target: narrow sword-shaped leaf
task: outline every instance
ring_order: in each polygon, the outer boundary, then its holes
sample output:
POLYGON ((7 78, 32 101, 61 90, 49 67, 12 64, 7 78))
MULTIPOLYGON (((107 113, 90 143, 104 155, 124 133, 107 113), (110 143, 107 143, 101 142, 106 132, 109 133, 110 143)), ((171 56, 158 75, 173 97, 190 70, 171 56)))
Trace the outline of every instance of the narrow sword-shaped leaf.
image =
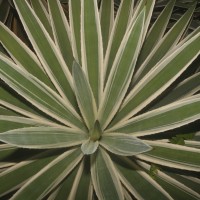
POLYGON ((39 109, 41 110, 52 117, 58 119, 56 120, 61 121, 66 124, 66 122, 68 126, 70 124, 66 121, 71 121, 74 125, 79 127, 80 128, 84 128, 84 126, 81 120, 78 115, 70 105, 65 102, 55 93, 49 88, 41 82, 29 74, 22 70, 11 62, 9 60, 3 59, 0 56, 0 78, 3 80, 20 95, 30 102, 39 109), (26 85, 26 87, 23 86, 26 85))
POLYGON ((30 0, 31 5, 33 8, 36 14, 49 34, 51 37, 52 38, 53 38, 53 34, 52 29, 50 23, 50 21, 48 13, 42 2, 43 1, 40 1, 30 0))
POLYGON ((50 151, 46 151, 46 152, 39 154, 33 157, 31 157, 31 160, 26 160, 17 164, 0 174, 0 185, 1 183, 0 192, 0 197, 4 196, 4 195, 21 187, 25 180, 26 182, 30 177, 34 175, 40 170, 55 159, 56 158, 58 153, 50 151))
POLYGON ((138 56, 137 66, 140 66, 141 64, 151 52, 151 51, 153 48, 162 37, 166 30, 168 22, 170 18, 175 2, 175 0, 171 0, 164 9, 151 28, 148 32, 140 53, 139 58, 138 56))
POLYGON ((117 133, 106 133, 108 134, 104 134, 100 141, 100 145, 101 145, 105 148, 112 153, 123 156, 131 156, 146 152, 152 149, 151 147, 141 140, 133 136, 125 134, 117 133))
POLYGON ((43 68, 35 54, 12 32, 3 24, 0 21, 0 32, 1 32, 0 36, 0 40, 4 47, 8 52, 13 60, 20 66, 25 69, 30 73, 35 76, 53 89, 55 89, 48 77, 43 70, 43 68))
POLYGON ((110 38, 110 34, 113 27, 114 19, 114 1, 112 0, 102 0, 101 5, 100 13, 101 27, 102 36, 103 44, 104 55, 105 55, 107 48, 108 42, 110 38))
POLYGON ((72 78, 70 73, 63 58, 58 49, 52 40, 36 15, 27 3, 26 1, 22 0, 16 0, 18 1, 14 1, 15 5, 25 29, 38 57, 40 60, 45 70, 48 75, 61 96, 67 101, 68 100, 69 100, 71 104, 75 106, 74 104, 75 100, 74 94, 72 88, 72 78))
POLYGON ((1 144, 0 147, 0 161, 3 162, 1 161, 6 160, 7 157, 11 155, 19 149, 15 147, 14 147, 11 145, 5 144, 1 144))
POLYGON ((166 95, 157 103, 150 109, 154 109, 168 104, 180 99, 182 99, 192 95, 199 91, 200 91, 200 72, 198 73, 196 73, 183 81, 180 83, 171 91, 166 95))
POLYGON ((193 141, 187 140, 185 141, 184 141, 186 146, 190 147, 199 148, 200 150, 200 142, 198 141, 193 141))
POLYGON ((89 191, 90 190, 91 178, 90 166, 89 159, 87 158, 85 158, 80 165, 78 172, 74 181, 73 184, 71 191, 68 197, 68 199, 88 199, 89 191))
POLYGON ((81 39, 82 61, 82 67, 88 79, 93 92, 94 96, 97 106, 99 106, 99 103, 102 95, 103 89, 103 47, 101 31, 99 15, 98 10, 97 1, 95 0, 88 0, 86 1, 81 1, 81 39))
MULTIPOLYGON (((76 177, 79 167, 80 164, 78 164, 73 170, 65 179, 60 185, 58 188, 58 190, 54 198, 52 199, 59 200, 64 198, 67 199, 71 191, 72 185, 73 187, 73 183, 76 177)), ((83 162, 82 160, 81 163, 83 162)))
POLYGON ((69 17, 70 25, 71 37, 73 53, 75 60, 76 60, 81 64, 81 29, 81 0, 69 0, 69 17))
POLYGON ((155 0, 148 0, 147 2, 146 0, 145 11, 145 20, 143 32, 143 38, 141 44, 142 45, 146 37, 146 34, 149 28, 150 22, 152 17, 153 11, 155 4, 155 0))
POLYGON ((10 8, 11 10, 9 3, 6 1, 2 1, 4 0, 0 1, 0 7, 1 11, 0 16, 0 22, 1 20, 4 24, 5 23, 7 18, 9 14, 10 8))
POLYGON ((170 55, 161 62, 156 65, 154 69, 149 72, 132 90, 126 98, 120 110, 111 124, 115 124, 123 119, 124 120, 129 118, 141 110, 153 100, 175 81, 187 68, 198 55, 200 51, 199 47, 200 39, 200 32, 192 38, 170 55))
POLYGON ((17 113, 13 112, 14 111, 9 110, 6 108, 0 105, 0 111, 1 115, 11 116, 14 115, 12 116, 17 116, 17 113))
POLYGON ((131 16, 132 14, 134 1, 132 0, 122 0, 116 16, 113 26, 109 40, 108 45, 106 52, 104 64, 104 86, 106 83, 115 58, 119 47, 120 47, 121 42, 127 29, 127 27, 130 22, 131 16))
POLYGON ((152 141, 150 141, 146 142, 154 148, 150 151, 143 154, 137 155, 136 156, 137 158, 154 163, 165 166, 170 167, 187 170, 192 171, 200 171, 200 150, 195 148, 187 147, 168 143, 152 141))
POLYGON ((128 192, 125 188, 123 191, 125 199, 128 200, 132 200, 133 199, 131 195, 130 196, 130 192, 129 194, 128 192))
POLYGON ((158 171, 158 175, 156 176, 156 180, 165 190, 169 192, 171 196, 175 199, 182 198, 180 199, 195 200, 195 199, 198 200, 200 197, 200 195, 199 194, 188 187, 174 179, 169 176, 168 176, 164 173, 160 171, 158 171))
POLYGON ((119 123, 113 130, 118 131, 116 132, 128 133, 132 134, 135 136, 141 136, 153 134, 160 132, 162 132, 176 128, 190 123, 198 119, 200 119, 200 95, 195 95, 195 96, 182 100, 176 102, 151 111, 145 113, 127 121, 122 123, 119 123))
POLYGON ((71 44, 71 34, 67 20, 67 19, 59 1, 57 0, 51 1, 53 0, 49 0, 48 2, 50 14, 51 24, 52 24, 55 41, 60 50, 61 53, 70 71, 72 71, 72 66, 74 58, 72 49, 71 44))
POLYGON ((133 22, 132 28, 127 32, 122 42, 111 70, 111 72, 108 78, 108 81, 106 85, 99 111, 98 116, 99 114, 99 120, 103 130, 104 130, 116 113, 126 93, 133 74, 134 68, 139 51, 141 39, 142 39, 142 32, 144 23, 145 11, 144 11, 138 16, 137 20, 133 22))
POLYGON ((0 87, 0 91, 1 95, 0 100, 0 105, 4 106, 3 111, 1 106, 0 108, 0 111, 1 115, 12 116, 25 116, 32 119, 37 123, 45 125, 55 126, 55 127, 59 126, 58 124, 50 121, 50 119, 47 119, 44 113, 40 112, 40 111, 35 109, 32 105, 30 107, 30 104, 28 105, 22 102, 20 98, 18 96, 18 98, 13 95, 12 96, 12 92, 9 93, 8 91, 3 88, 0 87), (7 109, 4 109, 5 108, 7 109))
POLYGON ((83 141, 87 139, 87 135, 82 133, 82 132, 73 131, 72 129, 66 128, 41 127, 31 127, 27 128, 22 128, 14 130, 12 130, 0 133, 0 141, 4 142, 8 144, 11 144, 18 147, 34 149, 42 149, 59 148, 75 146, 82 143, 83 141))
POLYGON ((138 199, 146 199, 153 200, 158 198, 159 199, 172 199, 168 193, 158 184, 146 173, 145 173, 139 165, 129 159, 120 157, 113 156, 112 158, 115 165, 118 171, 120 178, 122 182, 128 190, 133 195, 138 199))
POLYGON ((89 130, 91 130, 94 126, 95 120, 96 122, 97 109, 95 99, 91 88, 87 78, 82 69, 78 63, 74 62, 73 64, 72 75, 73 73, 74 87, 75 93, 81 113, 86 124, 89 130))
POLYGON ((189 175, 186 176, 181 174, 182 173, 178 174, 174 173, 175 172, 161 171, 163 172, 168 176, 174 179, 175 180, 176 180, 185 186, 189 188, 193 191, 195 191, 199 196, 199 191, 200 179, 197 178, 199 177, 193 177, 189 175))
MULTIPOLYGON (((173 199, 186 199, 190 200, 199 199, 199 196, 196 192, 189 188, 185 185, 181 183, 169 176, 165 173, 163 172, 158 169, 156 172, 155 176, 154 178, 156 182, 158 182, 159 185, 170 194, 173 199)), ((150 165, 143 162, 138 162, 143 168, 143 170, 151 170, 151 169, 150 165)))
POLYGON ((194 10, 196 6, 192 6, 183 16, 170 30, 159 42, 154 48, 148 56, 143 62, 142 66, 139 67, 139 69, 135 75, 134 75, 132 84, 137 84, 139 80, 140 80, 157 64, 164 56, 167 52, 177 44, 181 37, 191 18, 194 10))
POLYGON ((53 119, 47 119, 48 117, 46 116, 45 118, 40 116, 41 115, 34 114, 30 112, 13 105, 8 103, 4 101, 1 101, 0 99, 0 104, 5 107, 7 108, 5 113, 1 113, 1 109, 0 108, 0 112, 2 115, 9 116, 13 116, 11 115, 22 117, 20 116, 24 116, 29 118, 23 118, 26 119, 31 118, 32 121, 36 124, 40 124, 44 126, 48 126, 57 127, 62 126, 56 122, 52 122, 51 120, 53 119), (16 114, 17 113, 19 114, 16 114))
MULTIPOLYGON (((28 112, 36 115, 41 115, 37 111, 33 109, 33 107, 27 105, 22 102, 17 96, 13 95, 11 91, 7 91, 6 88, 5 89, 3 85, 0 85, 0 95, 1 93, 0 100, 0 105, 4 106, 5 107, 10 110, 10 109, 15 111, 19 113, 21 112, 17 111, 16 110, 16 109, 20 110, 24 110, 24 112, 28 112)), ((24 116, 26 116, 25 114, 24 116)))
POLYGON ((91 175, 95 191, 99 199, 112 200, 124 200, 122 187, 118 176, 113 164, 112 161, 109 156, 103 149, 99 148, 99 151, 94 155, 92 155, 91 160, 91 175))
POLYGON ((68 151, 62 154, 50 163, 47 165, 35 175, 22 187, 17 191, 11 199, 14 200, 20 200, 28 197, 31 199, 37 199, 39 200, 43 198, 43 197, 50 188, 55 188, 58 184, 62 182, 62 181, 72 170, 80 161, 82 159, 82 155, 80 151, 80 149, 73 150, 69 151, 68 151), (30 190, 35 192, 30 192, 30 190), (44 180, 48 180, 49 181, 44 181, 44 180), (37 186, 39 185, 40 187, 37 186))
POLYGON ((35 122, 34 120, 28 118, 15 116, 10 116, 0 115, 0 133, 14 129, 29 127, 31 127, 39 125, 39 122, 35 122))
POLYGON ((0 173, 1 173, 7 169, 7 168, 11 167, 17 163, 13 162, 0 162, 0 173))

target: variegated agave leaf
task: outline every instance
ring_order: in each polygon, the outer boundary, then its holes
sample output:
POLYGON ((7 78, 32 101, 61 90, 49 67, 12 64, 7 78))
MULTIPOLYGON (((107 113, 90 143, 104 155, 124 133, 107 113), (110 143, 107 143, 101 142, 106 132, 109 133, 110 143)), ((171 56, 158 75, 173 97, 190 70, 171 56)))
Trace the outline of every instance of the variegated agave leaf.
POLYGON ((193 15, 196 6, 194 3, 168 31, 168 24, 176 1, 171 0, 164 9, 155 22, 151 25, 153 12, 155 5, 155 0, 143 0, 139 1, 122 0, 115 15, 114 0, 69 0, 68 5, 69 16, 66 17, 59 0, 35 1, 15 0, 14 4, 32 47, 30 48, 24 43, 8 28, 0 22, 0 41, 7 53, 0 53, 0 188, 0 198, 17 200, 28 199, 79 199, 98 200, 147 199, 200 199, 199 190, 200 180, 196 177, 200 169, 199 121, 200 117, 200 82, 199 65, 194 65, 200 52, 200 33, 198 28, 186 36, 185 32, 193 15), (191 69, 194 73, 185 76, 185 72, 191 69))

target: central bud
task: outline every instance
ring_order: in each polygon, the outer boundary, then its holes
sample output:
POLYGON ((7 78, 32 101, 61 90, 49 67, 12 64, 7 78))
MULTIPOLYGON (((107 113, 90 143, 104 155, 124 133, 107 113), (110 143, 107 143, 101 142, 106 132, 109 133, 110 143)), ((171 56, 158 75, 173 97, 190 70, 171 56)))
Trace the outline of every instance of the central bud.
POLYGON ((100 139, 102 134, 102 130, 100 126, 100 123, 97 121, 96 121, 93 128, 89 131, 89 137, 90 135, 89 139, 82 143, 84 144, 81 145, 81 149, 84 154, 87 155, 93 154, 98 148, 99 144, 99 139, 100 139))
POLYGON ((99 140, 102 134, 102 132, 99 121, 97 120, 96 119, 93 129, 92 128, 89 132, 90 138, 92 141, 96 141, 99 140))

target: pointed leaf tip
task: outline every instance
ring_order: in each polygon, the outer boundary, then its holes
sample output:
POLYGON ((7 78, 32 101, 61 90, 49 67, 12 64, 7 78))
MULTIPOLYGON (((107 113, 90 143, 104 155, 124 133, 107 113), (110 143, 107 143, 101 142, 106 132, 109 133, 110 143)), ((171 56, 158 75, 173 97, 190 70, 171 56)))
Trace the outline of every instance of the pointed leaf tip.
POLYGON ((94 126, 94 128, 90 130, 90 133, 89 133, 91 137, 91 140, 95 141, 99 140, 103 132, 102 131, 100 124, 98 120, 96 120, 94 126))
POLYGON ((139 154, 150 151, 153 148, 141 140, 131 135, 118 133, 107 133, 106 135, 105 133, 100 141, 100 144, 109 151, 115 154, 123 156, 131 156, 139 154))
POLYGON ((81 113, 86 124, 89 130, 93 128, 95 121, 97 110, 93 93, 92 92, 91 85, 90 87, 89 81, 86 75, 79 64, 75 61, 73 63, 72 71, 74 84, 74 88, 75 94, 81 113))

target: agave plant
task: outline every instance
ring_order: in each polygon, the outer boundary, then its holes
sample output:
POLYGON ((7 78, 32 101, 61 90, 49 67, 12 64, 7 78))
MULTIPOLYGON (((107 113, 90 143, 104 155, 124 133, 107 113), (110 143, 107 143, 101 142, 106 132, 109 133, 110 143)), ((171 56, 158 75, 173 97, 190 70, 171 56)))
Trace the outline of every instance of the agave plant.
POLYGON ((186 37, 184 35, 195 9, 195 4, 186 11, 170 30, 166 31, 167 25, 174 7, 175 0, 171 0, 150 28, 150 23, 156 0, 140 0, 135 5, 133 0, 123 0, 115 17, 114 12, 114 0, 102 0, 99 8, 96 0, 69 0, 69 21, 66 17, 59 1, 47 0, 48 8, 40 1, 15 0, 14 4, 32 46, 28 47, 1 22, 0 27, 0 40, 8 55, 0 53, 0 142, 0 199, 7 199, 83 199, 121 199, 199 199, 199 181, 197 177, 200 167, 199 133, 190 141, 191 132, 180 132, 195 123, 199 128, 200 110, 200 74, 198 70, 186 78, 178 78, 186 71, 191 69, 200 51, 200 38, 199 27, 186 37))

